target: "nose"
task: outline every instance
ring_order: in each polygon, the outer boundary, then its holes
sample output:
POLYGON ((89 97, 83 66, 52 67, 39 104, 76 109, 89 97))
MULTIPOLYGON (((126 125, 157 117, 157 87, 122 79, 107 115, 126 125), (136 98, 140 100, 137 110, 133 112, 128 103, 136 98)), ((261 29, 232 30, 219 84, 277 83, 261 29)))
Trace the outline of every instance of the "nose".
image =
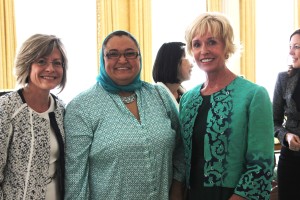
POLYGON ((54 71, 55 68, 53 62, 49 62, 48 64, 47 62, 46 69, 48 71, 54 71))
POLYGON ((118 62, 125 63, 129 62, 128 61, 124 54, 121 54, 118 60, 118 62))
POLYGON ((203 44, 200 49, 202 55, 203 54, 207 54, 209 51, 209 50, 206 44, 203 44))

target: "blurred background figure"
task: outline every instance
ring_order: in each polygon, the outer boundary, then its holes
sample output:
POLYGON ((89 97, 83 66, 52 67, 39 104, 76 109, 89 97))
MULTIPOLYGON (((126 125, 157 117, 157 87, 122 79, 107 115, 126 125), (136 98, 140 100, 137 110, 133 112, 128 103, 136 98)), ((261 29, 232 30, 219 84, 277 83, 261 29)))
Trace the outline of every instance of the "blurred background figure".
POLYGON ((177 106, 183 93, 187 91, 184 88, 181 83, 190 79, 192 69, 193 65, 187 57, 186 55, 185 44, 181 42, 169 42, 162 45, 158 51, 154 64, 152 73, 155 83, 162 86, 166 88, 173 100, 177 106))
POLYGON ((275 135, 278 139, 282 146, 279 157, 277 173, 278 188, 279 200, 286 200, 300 198, 299 194, 300 182, 300 115, 300 28, 290 35, 290 49, 289 53, 292 59, 292 65, 290 65, 288 71, 283 72, 279 72, 275 86, 273 100, 273 111, 275 135))

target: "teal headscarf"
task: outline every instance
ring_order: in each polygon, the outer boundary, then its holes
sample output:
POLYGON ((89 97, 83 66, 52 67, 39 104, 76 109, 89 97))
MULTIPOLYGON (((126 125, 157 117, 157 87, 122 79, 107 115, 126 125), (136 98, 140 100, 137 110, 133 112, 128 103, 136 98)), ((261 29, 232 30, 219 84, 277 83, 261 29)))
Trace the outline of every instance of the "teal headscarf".
POLYGON ((138 49, 140 53, 140 49, 137 40, 128 32, 121 30, 117 31, 115 31, 109 34, 104 40, 102 44, 102 49, 100 55, 100 73, 97 77, 97 82, 100 83, 103 88, 107 91, 113 93, 117 93, 122 91, 131 92, 141 88, 142 84, 142 82, 140 78, 140 75, 142 67, 142 58, 140 54, 140 70, 139 72, 133 81, 133 82, 127 85, 118 85, 110 78, 106 72, 105 68, 104 57, 104 49, 109 39, 114 36, 127 36, 131 38, 134 41, 138 48, 138 49))

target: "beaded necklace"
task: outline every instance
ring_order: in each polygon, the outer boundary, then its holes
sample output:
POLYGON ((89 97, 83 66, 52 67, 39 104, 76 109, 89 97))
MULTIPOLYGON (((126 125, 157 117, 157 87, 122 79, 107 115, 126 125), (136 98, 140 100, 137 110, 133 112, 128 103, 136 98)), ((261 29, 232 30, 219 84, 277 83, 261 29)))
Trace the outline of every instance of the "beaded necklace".
POLYGON ((131 95, 126 97, 120 96, 121 99, 124 104, 128 104, 133 102, 133 100, 134 102, 136 98, 136 94, 135 93, 131 94, 131 95))

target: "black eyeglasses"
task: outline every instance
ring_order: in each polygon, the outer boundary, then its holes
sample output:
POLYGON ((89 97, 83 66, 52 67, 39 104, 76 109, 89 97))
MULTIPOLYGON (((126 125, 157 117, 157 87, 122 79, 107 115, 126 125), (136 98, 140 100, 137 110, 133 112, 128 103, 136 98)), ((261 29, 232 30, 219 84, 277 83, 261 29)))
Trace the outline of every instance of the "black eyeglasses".
POLYGON ((63 62, 59 60, 55 60, 51 62, 47 62, 47 60, 43 58, 41 58, 36 61, 35 62, 38 66, 43 67, 47 66, 51 63, 53 67, 57 68, 61 68, 64 67, 64 63, 63 62))
POLYGON ((140 54, 138 52, 131 50, 127 50, 123 53, 118 52, 120 51, 114 50, 112 50, 108 52, 104 55, 109 59, 119 59, 122 55, 127 59, 136 59, 140 54))

